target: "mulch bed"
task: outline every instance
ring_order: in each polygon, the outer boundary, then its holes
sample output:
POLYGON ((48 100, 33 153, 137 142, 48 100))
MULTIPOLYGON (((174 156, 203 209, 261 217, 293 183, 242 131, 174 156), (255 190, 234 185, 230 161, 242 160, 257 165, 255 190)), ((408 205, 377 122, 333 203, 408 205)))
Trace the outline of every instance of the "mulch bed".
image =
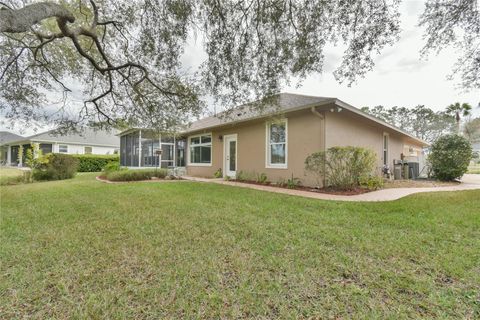
POLYGON ((316 193, 320 193, 336 195, 355 195, 367 193, 373 191, 368 189, 362 188, 358 188, 350 190, 337 190, 330 188, 315 188, 303 186, 297 186, 294 188, 289 188, 286 186, 282 186, 269 183, 268 184, 264 184, 254 181, 241 181, 232 179, 227 181, 229 181, 241 183, 252 184, 256 185, 274 187, 283 189, 294 190, 306 191, 316 193))
POLYGON ((129 183, 138 182, 165 182, 182 181, 186 181, 180 178, 172 179, 168 179, 154 178, 146 180, 142 180, 122 181, 113 181, 109 180, 104 176, 96 176, 96 180, 106 183, 117 184, 129 183))

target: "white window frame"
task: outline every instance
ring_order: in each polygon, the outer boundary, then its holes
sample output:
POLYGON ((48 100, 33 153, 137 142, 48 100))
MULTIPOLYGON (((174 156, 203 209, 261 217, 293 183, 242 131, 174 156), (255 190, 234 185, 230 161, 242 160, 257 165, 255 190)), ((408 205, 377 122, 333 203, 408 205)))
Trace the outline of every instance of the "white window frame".
POLYGON ((382 138, 382 157, 383 163, 381 164, 389 166, 389 133, 385 132, 384 131, 382 138), (385 139, 386 137, 387 144, 386 148, 385 146, 385 139))
POLYGON ((58 147, 58 151, 59 153, 63 153, 68 154, 68 145, 63 144, 59 144, 58 147), (66 147, 66 151, 64 152, 65 151, 61 151, 61 147, 63 147, 61 146, 66 147))
POLYGON ((84 146, 84 154, 93 154, 93 147, 91 146, 84 146), (86 152, 86 148, 91 148, 91 152, 89 153, 86 152))
POLYGON ((189 166, 193 166, 193 167, 197 166, 202 167, 211 167, 212 165, 213 151, 213 135, 210 131, 209 133, 197 134, 198 135, 189 136, 187 142, 187 160, 188 158, 187 165, 189 166), (191 140, 192 138, 201 137, 204 136, 210 136, 212 142, 208 143, 203 143, 192 145, 195 146, 210 146, 210 162, 208 163, 192 163, 191 160, 191 146, 192 148, 191 140))
MULTIPOLYGON (((266 168, 275 169, 288 169, 288 120, 289 119, 285 118, 277 121, 266 122, 266 139, 265 162, 265 166, 266 168), (273 124, 277 124, 280 123, 284 123, 285 125, 285 163, 283 164, 273 164, 271 163, 270 132, 270 126, 273 124)), ((276 144, 281 144, 279 143, 273 143, 276 144)))

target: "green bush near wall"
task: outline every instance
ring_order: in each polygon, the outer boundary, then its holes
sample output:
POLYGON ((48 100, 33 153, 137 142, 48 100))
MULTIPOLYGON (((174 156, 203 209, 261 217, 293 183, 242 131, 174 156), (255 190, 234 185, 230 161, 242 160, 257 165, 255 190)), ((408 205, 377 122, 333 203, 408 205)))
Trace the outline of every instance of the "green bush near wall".
POLYGON ((119 163, 119 155, 72 155, 79 160, 78 172, 99 172, 109 163, 115 162, 119 163))
POLYGON ((33 179, 38 181, 43 180, 59 180, 70 179, 74 177, 77 171, 78 166, 79 162, 76 158, 70 155, 64 154, 60 154, 50 153, 46 155, 39 158, 34 164, 32 174, 33 179))

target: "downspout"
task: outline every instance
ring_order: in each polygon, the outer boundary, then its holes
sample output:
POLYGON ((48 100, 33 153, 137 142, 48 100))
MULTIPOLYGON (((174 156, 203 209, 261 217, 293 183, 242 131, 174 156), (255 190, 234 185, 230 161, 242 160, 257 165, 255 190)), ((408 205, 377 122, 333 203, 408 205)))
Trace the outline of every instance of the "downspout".
MULTIPOLYGON (((315 115, 319 117, 323 123, 323 145, 324 153, 326 150, 326 130, 325 115, 317 111, 316 107, 314 106, 311 107, 311 112, 315 115)), ((326 178, 324 173, 323 179, 323 187, 327 186, 326 185, 326 178)), ((324 167, 324 171, 325 173, 325 165, 324 167)))

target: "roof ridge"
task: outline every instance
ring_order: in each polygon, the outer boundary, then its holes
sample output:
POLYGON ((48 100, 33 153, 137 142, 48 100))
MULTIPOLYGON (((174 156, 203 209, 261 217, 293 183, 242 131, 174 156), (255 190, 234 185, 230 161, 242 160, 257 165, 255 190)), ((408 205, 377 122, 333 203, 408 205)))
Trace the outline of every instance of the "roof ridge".
MULTIPOLYGON (((228 112, 233 112, 233 111, 238 109, 248 107, 246 106, 252 105, 261 100, 263 99, 261 98, 260 98, 253 101, 244 103, 240 105, 234 107, 229 110, 225 110, 218 113, 214 115, 207 116, 191 122, 195 122, 202 121, 206 119, 215 118, 219 118, 219 116, 228 112)), ((338 99, 334 97, 329 97, 317 96, 301 94, 286 92, 281 92, 271 95, 272 96, 277 96, 281 97, 283 95, 290 95, 307 98, 329 99, 338 99)))

